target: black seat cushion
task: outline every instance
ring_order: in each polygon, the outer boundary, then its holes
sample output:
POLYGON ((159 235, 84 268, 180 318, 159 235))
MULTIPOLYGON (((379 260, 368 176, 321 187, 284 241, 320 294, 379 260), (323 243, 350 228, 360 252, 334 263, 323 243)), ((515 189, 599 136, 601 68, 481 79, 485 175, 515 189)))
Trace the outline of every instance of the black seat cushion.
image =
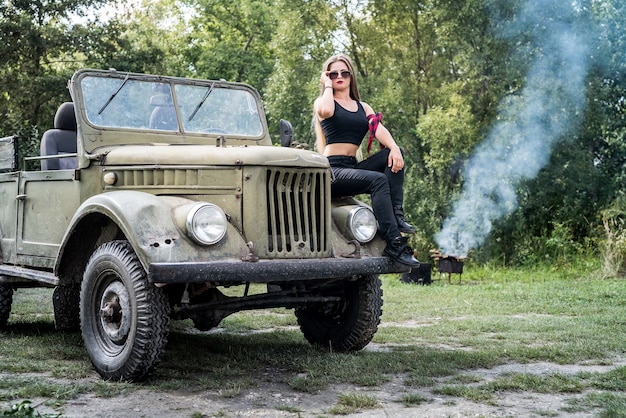
MULTIPOLYGON (((73 103, 67 102, 61 105, 56 113, 54 121, 54 129, 46 131, 42 137, 40 151, 42 156, 46 156, 73 153, 77 153, 77 127, 73 103)), ((73 169, 77 167, 77 161, 75 157, 57 159, 41 160, 41 166, 42 170, 73 169)))

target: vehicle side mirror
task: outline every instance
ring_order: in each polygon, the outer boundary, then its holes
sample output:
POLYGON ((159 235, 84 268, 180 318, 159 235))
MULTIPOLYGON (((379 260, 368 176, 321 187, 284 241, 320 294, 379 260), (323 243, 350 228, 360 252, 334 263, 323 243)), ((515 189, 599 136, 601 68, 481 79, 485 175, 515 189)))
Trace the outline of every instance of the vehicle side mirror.
POLYGON ((293 140, 293 128, 291 123, 287 120, 281 119, 279 123, 280 123, 280 132, 281 146, 286 147, 291 147, 293 140))
POLYGON ((18 146, 17 136, 12 136, 10 137, 0 138, 0 172, 5 171, 17 171, 18 165, 18 146))

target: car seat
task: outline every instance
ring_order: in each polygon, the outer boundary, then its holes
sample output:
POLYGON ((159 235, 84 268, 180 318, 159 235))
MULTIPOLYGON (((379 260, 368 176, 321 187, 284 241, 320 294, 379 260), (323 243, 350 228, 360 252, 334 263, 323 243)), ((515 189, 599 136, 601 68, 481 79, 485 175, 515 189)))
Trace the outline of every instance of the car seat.
MULTIPOLYGON (((66 154, 75 154, 77 151, 77 125, 74 110, 74 104, 71 102, 65 102, 59 108, 56 113, 54 120, 54 128, 43 133, 40 149, 41 156, 46 156, 66 154)), ((77 161, 76 157, 66 157, 68 158, 48 159, 41 160, 41 170, 52 170, 73 169, 77 168, 77 161)))

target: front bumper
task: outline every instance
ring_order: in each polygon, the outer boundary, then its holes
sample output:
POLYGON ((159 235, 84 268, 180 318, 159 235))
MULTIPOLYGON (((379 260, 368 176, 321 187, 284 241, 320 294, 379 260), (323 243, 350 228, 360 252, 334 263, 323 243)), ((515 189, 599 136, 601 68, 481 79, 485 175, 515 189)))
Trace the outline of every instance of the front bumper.
POLYGON ((273 260, 261 260, 256 262, 232 261, 192 262, 170 263, 155 263, 150 265, 148 275, 151 282, 160 284, 173 283, 200 283, 209 282, 221 284, 244 282, 260 283, 298 281, 321 279, 339 278, 363 275, 409 272, 410 267, 398 263, 386 257, 368 257, 359 259, 347 258, 273 260))

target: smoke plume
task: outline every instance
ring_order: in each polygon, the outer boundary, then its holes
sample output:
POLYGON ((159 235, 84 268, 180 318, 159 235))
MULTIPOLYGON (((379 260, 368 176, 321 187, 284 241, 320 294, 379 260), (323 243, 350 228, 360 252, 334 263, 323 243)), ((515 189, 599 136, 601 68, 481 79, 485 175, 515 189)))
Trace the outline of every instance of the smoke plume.
POLYGON ((464 256, 471 250, 481 245, 491 231, 493 222, 514 211, 517 207, 516 189, 521 181, 535 177, 548 161, 553 146, 578 123, 584 110, 588 47, 584 34, 575 22, 577 11, 573 2, 558 0, 537 0, 528 2, 502 34, 509 41, 531 36, 524 51, 532 61, 524 86, 517 94, 507 97, 500 105, 496 124, 468 161, 463 170, 464 184, 460 195, 449 218, 445 220, 441 231, 435 236, 438 246, 445 254, 464 256))

